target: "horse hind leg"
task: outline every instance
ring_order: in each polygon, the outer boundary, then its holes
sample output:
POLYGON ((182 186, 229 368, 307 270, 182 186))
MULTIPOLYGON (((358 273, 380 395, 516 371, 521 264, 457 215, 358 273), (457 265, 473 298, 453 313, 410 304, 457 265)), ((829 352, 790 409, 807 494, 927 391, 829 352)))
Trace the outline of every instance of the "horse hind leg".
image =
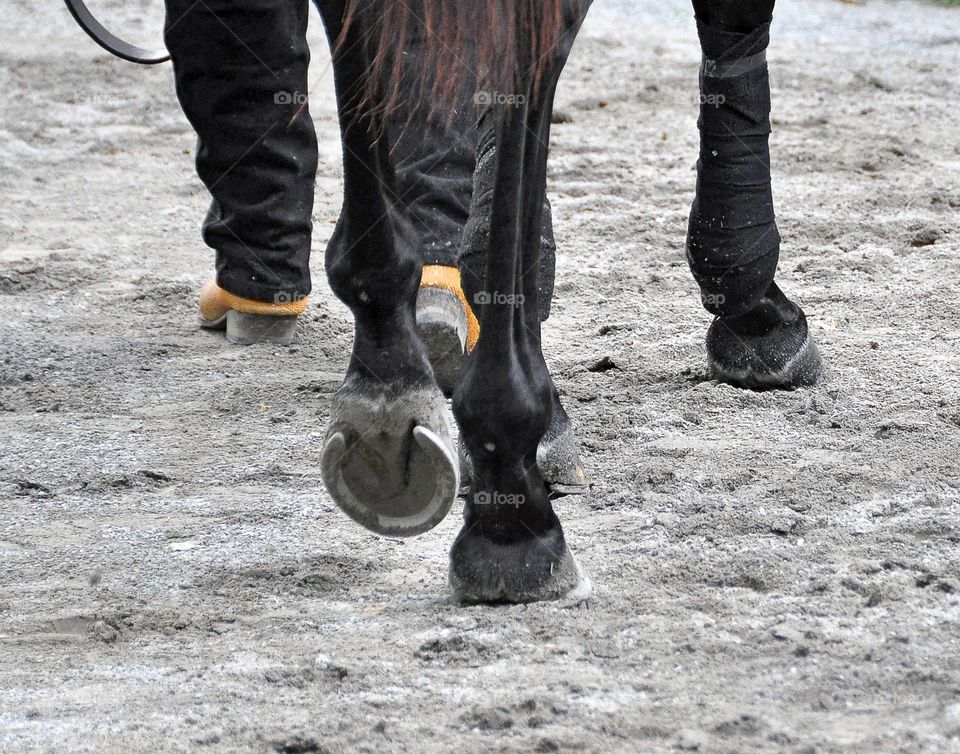
MULTIPOLYGON (((413 536, 436 526, 448 512, 459 488, 458 467, 447 417, 447 404, 437 385, 416 330, 415 305, 422 268, 416 239, 398 198, 381 116, 367 100, 359 97, 368 60, 358 22, 347 31, 347 39, 334 49, 334 69, 344 151, 344 203, 341 216, 326 252, 326 268, 332 290, 350 307, 355 319, 354 345, 345 380, 332 401, 329 426, 321 461, 322 477, 333 499, 349 516, 369 529, 382 535, 413 536)), ((327 0, 319 3, 329 37, 335 41, 340 35, 345 3, 327 0)))
POLYGON ((765 53, 768 43, 774 0, 694 0, 704 60, 700 78, 701 102, 700 122, 701 142, 696 200, 691 211, 687 247, 688 262, 701 290, 703 304, 715 317, 707 336, 708 361, 714 375, 724 382, 751 389, 790 388, 814 384, 822 374, 821 360, 802 309, 789 299, 774 282, 781 240, 776 224, 771 184, 769 140, 770 129, 770 88, 765 53))

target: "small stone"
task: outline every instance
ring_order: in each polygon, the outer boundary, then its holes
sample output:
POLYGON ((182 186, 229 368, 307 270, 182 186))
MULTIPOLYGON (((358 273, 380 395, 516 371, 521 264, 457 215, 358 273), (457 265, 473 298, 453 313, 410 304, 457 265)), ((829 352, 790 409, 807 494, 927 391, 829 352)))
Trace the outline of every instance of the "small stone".
POLYGON ((605 356, 587 368, 589 372, 596 373, 604 373, 611 370, 617 370, 620 368, 613 360, 610 356, 605 356))
POLYGON ((787 626, 781 625, 771 630, 771 635, 779 641, 799 642, 802 638, 801 632, 787 626))
POLYGON ((943 234, 939 228, 933 227, 919 229, 912 237, 910 243, 912 247, 917 248, 927 247, 936 244, 943 234))
POLYGON ((344 680, 349 674, 346 668, 336 663, 329 655, 323 654, 319 654, 315 659, 314 663, 317 669, 325 676, 331 680, 338 681, 344 680))
POLYGON ((798 522, 793 518, 785 516, 778 516, 773 519, 770 526, 771 532, 780 536, 786 536, 794 532, 798 527, 798 522))
POLYGON ((115 643, 120 635, 117 629, 102 620, 95 622, 91 629, 94 637, 98 640, 104 643, 109 644, 115 643))
POLYGON ((286 739, 273 742, 273 749, 280 754, 310 754, 321 751, 321 746, 315 739, 298 736, 293 736, 286 739))
POLYGON ((500 708, 477 710, 465 714, 460 718, 471 730, 490 731, 502 731, 511 729, 514 725, 514 721, 508 711, 500 708))

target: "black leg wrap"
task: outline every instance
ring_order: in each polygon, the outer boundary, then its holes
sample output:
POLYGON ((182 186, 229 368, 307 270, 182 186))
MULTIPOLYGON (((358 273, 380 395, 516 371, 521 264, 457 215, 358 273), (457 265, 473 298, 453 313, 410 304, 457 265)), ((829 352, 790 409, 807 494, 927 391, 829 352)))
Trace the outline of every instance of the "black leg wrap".
MULTIPOLYGON (((464 230, 459 258, 463 289, 475 312, 479 313, 478 303, 503 292, 486 290, 485 272, 494 187, 496 156, 496 120, 488 109, 479 122, 479 140, 470 213, 464 230)), ((556 258, 556 249, 549 200, 544 198, 540 259, 537 275, 539 297, 538 302, 539 318, 541 322, 548 320, 553 295, 556 258)))
POLYGON ((773 281, 779 255, 780 236, 775 221, 769 164, 770 104, 768 72, 763 53, 769 42, 769 24, 764 25, 747 35, 719 31, 698 23, 705 62, 700 78, 701 96, 700 120, 701 148, 698 170, 697 195, 690 216, 687 255, 691 269, 701 289, 705 309, 719 316, 735 316, 753 310, 773 281))
POLYGON ((746 34, 722 31, 697 21, 704 58, 701 74, 701 151, 698 166, 697 196, 690 215, 687 254, 692 273, 700 286, 704 307, 717 316, 707 335, 708 358, 714 377, 737 386, 755 389, 796 387, 815 383, 822 373, 819 352, 810 336, 804 312, 781 292, 774 282, 781 238, 776 225, 771 185, 769 141, 771 104, 765 51, 769 43, 769 22, 746 34))

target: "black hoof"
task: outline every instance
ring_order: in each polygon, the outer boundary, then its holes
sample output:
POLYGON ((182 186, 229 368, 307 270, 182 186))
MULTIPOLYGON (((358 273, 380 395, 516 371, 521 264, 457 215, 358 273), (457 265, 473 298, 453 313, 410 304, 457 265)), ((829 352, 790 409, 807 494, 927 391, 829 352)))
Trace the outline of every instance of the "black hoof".
POLYGON ((456 599, 465 604, 485 603, 489 604, 524 603, 564 599, 581 600, 589 598, 592 593, 592 585, 566 544, 562 529, 558 523, 544 536, 529 536, 510 543, 499 543, 483 536, 481 526, 464 527, 453 544, 450 555, 450 585, 456 599))
POLYGON ((586 493, 589 489, 586 474, 580 459, 578 445, 571 420, 560 403, 559 396, 555 394, 552 420, 550 426, 539 444, 537 454, 537 465, 552 495, 557 496, 586 493))
POLYGON ((359 379, 349 377, 333 400, 330 423, 321 462, 324 483, 337 505, 359 524, 381 535, 414 536, 435 527, 447 515, 459 489, 459 474, 448 422, 446 401, 437 389, 420 386, 392 391, 359 379))
POLYGON ((707 352, 710 369, 716 379, 738 387, 756 390, 775 389, 792 389, 816 384, 822 375, 822 364, 818 349, 810 334, 804 313, 774 285, 756 308, 746 314, 727 318, 719 317, 714 320, 707 334, 707 352))

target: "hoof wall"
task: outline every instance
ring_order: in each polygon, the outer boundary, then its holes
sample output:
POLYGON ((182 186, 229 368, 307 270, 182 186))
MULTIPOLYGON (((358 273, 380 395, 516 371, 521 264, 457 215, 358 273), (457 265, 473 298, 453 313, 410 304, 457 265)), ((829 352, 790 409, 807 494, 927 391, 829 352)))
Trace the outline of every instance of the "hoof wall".
POLYGON ((589 484, 579 454, 577 442, 571 425, 567 423, 559 434, 551 437, 549 432, 543 439, 538 447, 537 456, 538 466, 553 496, 559 496, 585 494, 589 491, 589 484))
POLYGON ((421 288, 418 295, 416 313, 418 334, 426 349, 436 381, 446 396, 452 396, 458 377, 467 359, 468 319, 462 304, 454 294, 440 288, 421 288))
POLYGON ((814 385, 821 379, 823 368, 818 348, 804 325, 801 332, 793 333, 776 330, 764 335, 746 338, 738 336, 718 319, 711 327, 708 336, 708 361, 711 372, 715 379, 739 387, 753 390, 792 389, 814 385))
MULTIPOLYGON (((571 425, 567 424, 556 437, 545 436, 538 447, 537 456, 537 464, 552 497, 588 494, 590 487, 579 454, 576 439, 571 425)), ((459 494, 464 496, 470 493, 473 470, 473 462, 461 438, 458 449, 461 486, 459 494)))
POLYGON ((533 537, 509 544, 496 544, 468 530, 461 531, 451 551, 450 586, 455 598, 463 604, 518 604, 542 601, 569 600, 585 600, 592 595, 592 584, 565 543, 560 529, 544 537, 533 537))

